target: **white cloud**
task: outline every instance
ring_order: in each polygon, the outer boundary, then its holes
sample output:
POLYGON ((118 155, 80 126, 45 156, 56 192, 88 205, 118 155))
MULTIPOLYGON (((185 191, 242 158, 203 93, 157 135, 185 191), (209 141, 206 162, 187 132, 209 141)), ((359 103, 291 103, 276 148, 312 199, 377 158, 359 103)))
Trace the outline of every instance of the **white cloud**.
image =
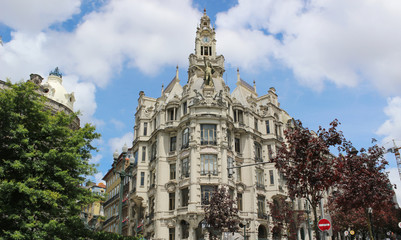
POLYGON ((384 135, 383 143, 387 143, 393 140, 393 139, 396 140, 401 141, 401 97, 394 97, 392 98, 388 98, 387 102, 388 104, 384 109, 384 110, 385 115, 389 118, 379 127, 379 129, 375 132, 380 135, 384 135))
POLYGON ((395 190, 395 191, 398 203, 401 204, 401 183, 400 176, 398 172, 397 168, 391 168, 386 170, 390 171, 389 172, 389 178, 392 184, 395 184, 397 188, 393 190, 395 190))
POLYGON ((110 120, 110 121, 114 126, 117 130, 120 130, 124 128, 125 126, 125 124, 123 122, 113 118, 113 119, 110 120))
POLYGON ((339 86, 355 87, 361 82, 367 80, 385 94, 398 94, 401 90, 401 57, 401 32, 397 30, 401 21, 401 2, 397 0, 374 0, 370 1, 360 0, 351 1, 343 0, 312 1, 294 0, 282 1, 268 0, 239 0, 238 4, 226 12, 218 15, 216 23, 218 33, 225 34, 230 33, 235 37, 219 42, 219 47, 223 48, 228 61, 246 67, 251 63, 263 62, 272 57, 279 60, 293 71, 296 77, 305 84, 316 89, 321 89, 326 81, 332 82, 339 86), (236 53, 246 49, 246 55, 254 58, 242 61, 243 54, 236 53), (241 33, 241 37, 236 37, 237 33, 241 33))
POLYGON ((37 32, 42 30, 54 23, 62 22, 70 18, 72 15, 80 12, 81 0, 37 0, 33 1, 29 0, 4 0, 1 2, 0 15, 0 21, 14 29, 29 32, 37 32))
POLYGON ((114 152, 117 150, 118 153, 121 153, 122 149, 122 148, 125 144, 129 147, 130 147, 133 140, 133 133, 131 132, 129 132, 127 133, 121 137, 113 138, 109 139, 108 144, 110 147, 112 152, 114 152))
POLYGON ((94 174, 94 176, 92 176, 92 178, 96 184, 101 183, 107 184, 105 182, 105 181, 102 180, 102 179, 104 176, 105 175, 101 172, 97 172, 99 173, 94 174))
POLYGON ((191 1, 169 0, 165 1, 159 0, 148 1, 132 0, 108 1, 103 7, 84 16, 73 32, 66 32, 47 29, 53 24, 64 21, 79 11, 80 1, 58 1, 42 0, 38 2, 26 1, 14 1, 8 0, 0 9, 0 22, 15 29, 11 34, 11 40, 0 46, 0 79, 10 78, 14 81, 28 78, 30 73, 37 73, 47 77, 48 72, 58 66, 65 76, 64 82, 76 95, 75 109, 83 112, 82 122, 95 122, 98 126, 105 123, 92 117, 96 110, 95 94, 97 87, 105 87, 113 76, 117 75, 123 67, 127 66, 137 68, 148 74, 156 74, 161 67, 167 65, 175 65, 186 66, 188 54, 192 51, 194 42, 195 33, 194 29, 200 18, 200 12, 193 8, 191 1), (16 13, 11 19, 6 16, 16 13), (24 9, 30 14, 25 14, 24 9))
POLYGON ((92 157, 89 161, 90 164, 98 164, 103 157, 101 154, 97 154, 96 156, 92 156, 92 157))

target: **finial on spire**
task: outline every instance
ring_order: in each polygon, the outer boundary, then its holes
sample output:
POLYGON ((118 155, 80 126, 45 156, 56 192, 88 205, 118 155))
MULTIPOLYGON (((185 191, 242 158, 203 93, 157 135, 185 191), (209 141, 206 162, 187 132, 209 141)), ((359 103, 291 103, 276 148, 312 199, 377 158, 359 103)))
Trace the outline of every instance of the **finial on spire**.
POLYGON ((162 84, 161 96, 162 94, 163 96, 164 90, 164 84, 162 84))
POLYGON ((179 76, 178 78, 179 74, 179 69, 178 71, 179 68, 177 64, 176 69, 176 77, 178 80, 179 76))
POLYGON ((237 83, 241 82, 240 81, 240 78, 239 67, 237 67, 237 83))
POLYGON ((256 91, 256 83, 254 79, 253 81, 253 86, 255 93, 256 91))
POLYGON ((204 15, 206 15, 206 8, 204 8, 204 15))

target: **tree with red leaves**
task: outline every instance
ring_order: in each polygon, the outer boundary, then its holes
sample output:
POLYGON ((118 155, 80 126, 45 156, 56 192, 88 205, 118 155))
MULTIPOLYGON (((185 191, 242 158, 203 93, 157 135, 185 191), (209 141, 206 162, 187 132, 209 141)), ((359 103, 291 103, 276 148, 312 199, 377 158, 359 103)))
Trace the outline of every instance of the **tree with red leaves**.
POLYGON ((330 128, 327 130, 322 127, 315 133, 303 127, 301 121, 297 120, 294 129, 293 127, 285 131, 285 136, 286 140, 279 149, 276 156, 273 160, 277 169, 282 173, 286 180, 289 197, 292 199, 297 198, 304 198, 310 203, 314 217, 314 228, 316 236, 319 240, 319 231, 317 225, 317 208, 322 198, 326 195, 328 191, 337 181, 340 175, 338 158, 334 156, 330 153, 330 147, 340 147, 344 140, 342 132, 337 130, 339 123, 336 119, 330 123, 330 128))
POLYGON ((340 155, 341 161, 340 168, 343 174, 337 185, 336 191, 330 199, 340 212, 363 211, 363 215, 366 222, 370 237, 373 240, 372 226, 368 211, 372 209, 374 214, 380 214, 380 212, 388 212, 388 209, 394 207, 393 199, 394 193, 390 182, 387 175, 384 171, 385 167, 388 163, 383 157, 384 149, 376 145, 366 150, 361 148, 359 156, 357 151, 350 142, 346 142, 343 149, 347 155, 340 155))
POLYGON ((217 187, 213 192, 208 205, 206 205, 204 209, 205 213, 205 220, 212 236, 215 235, 220 235, 224 232, 235 232, 238 230, 239 222, 238 209, 235 205, 234 201, 224 186, 217 187))
POLYGON ((280 235, 283 229, 287 231, 287 236, 289 240, 297 240, 297 228, 299 227, 300 223, 304 221, 304 213, 293 209, 292 203, 286 200, 288 196, 280 195, 276 195, 272 197, 273 201, 268 203, 273 222, 272 232, 277 231, 280 235))

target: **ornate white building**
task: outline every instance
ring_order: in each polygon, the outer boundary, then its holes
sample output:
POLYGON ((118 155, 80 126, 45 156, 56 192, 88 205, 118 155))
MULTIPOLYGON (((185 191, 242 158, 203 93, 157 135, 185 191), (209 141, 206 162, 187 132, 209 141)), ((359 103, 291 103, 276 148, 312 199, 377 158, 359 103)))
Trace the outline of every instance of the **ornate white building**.
MULTIPOLYGON (((123 206, 122 213, 124 221, 122 232, 125 236, 140 233, 148 239, 204 239, 205 230, 201 227, 204 216, 203 204, 209 197, 214 186, 225 185, 238 204, 240 220, 248 222, 247 233, 250 239, 271 239, 271 221, 267 207, 267 201, 277 194, 286 195, 283 180, 270 160, 283 139, 283 132, 293 121, 286 111, 281 108, 274 88, 270 88, 264 96, 258 96, 255 85, 251 86, 241 79, 238 71, 236 87, 232 92, 223 80, 224 66, 224 56, 216 54, 215 29, 211 27, 210 20, 205 12, 196 31, 195 53, 189 55, 188 81, 183 87, 176 71, 176 75, 158 98, 147 97, 141 90, 135 115, 134 140, 127 152, 113 156, 118 160, 117 170, 126 167, 131 159, 134 165, 130 180, 124 178, 123 206)), ((107 184, 108 197, 104 205, 106 218, 103 230, 117 232, 118 224, 118 196, 120 179, 111 168, 104 178, 107 184)), ((308 234, 304 225, 302 235, 308 234)))

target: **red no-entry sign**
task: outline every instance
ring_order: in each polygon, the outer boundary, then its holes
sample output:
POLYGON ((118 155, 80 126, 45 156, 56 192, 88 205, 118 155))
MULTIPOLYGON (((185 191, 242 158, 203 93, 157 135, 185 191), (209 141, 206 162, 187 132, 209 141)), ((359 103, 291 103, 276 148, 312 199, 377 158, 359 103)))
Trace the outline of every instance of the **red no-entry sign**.
POLYGON ((331 228, 331 224, 329 220, 328 219, 324 219, 324 218, 320 220, 319 220, 318 224, 318 228, 322 231, 326 231, 330 229, 331 228))

